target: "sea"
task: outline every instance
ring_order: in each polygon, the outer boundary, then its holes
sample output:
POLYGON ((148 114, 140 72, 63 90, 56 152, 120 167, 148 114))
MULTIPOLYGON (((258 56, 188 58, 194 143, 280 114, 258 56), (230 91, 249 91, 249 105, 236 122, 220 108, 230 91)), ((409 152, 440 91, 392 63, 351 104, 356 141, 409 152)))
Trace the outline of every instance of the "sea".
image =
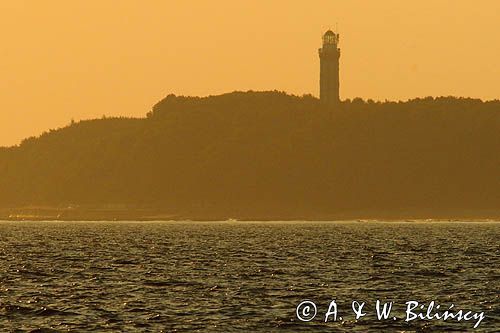
POLYGON ((500 332, 500 222, 391 222, 369 221, 333 222, 244 222, 232 221, 210 222, 0 222, 0 332, 500 332))

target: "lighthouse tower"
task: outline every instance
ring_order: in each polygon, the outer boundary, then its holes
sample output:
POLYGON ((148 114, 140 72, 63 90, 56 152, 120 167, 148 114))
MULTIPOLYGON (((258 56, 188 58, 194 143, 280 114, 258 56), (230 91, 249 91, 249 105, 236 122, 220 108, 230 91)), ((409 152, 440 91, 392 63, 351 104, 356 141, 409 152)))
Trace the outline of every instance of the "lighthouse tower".
POLYGON ((338 105, 340 103, 339 88, 339 68, 340 48, 338 47, 339 41, 339 35, 330 30, 328 30, 323 36, 323 46, 319 49, 320 65, 320 100, 326 105, 330 107, 338 105))

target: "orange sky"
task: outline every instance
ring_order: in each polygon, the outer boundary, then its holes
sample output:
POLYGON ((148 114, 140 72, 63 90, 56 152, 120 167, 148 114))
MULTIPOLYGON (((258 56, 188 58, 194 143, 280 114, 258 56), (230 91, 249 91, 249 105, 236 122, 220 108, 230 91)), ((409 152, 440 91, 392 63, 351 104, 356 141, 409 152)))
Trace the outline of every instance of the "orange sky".
POLYGON ((205 0, 177 1, 155 0, 1 0, 0 8, 0 145, 18 144, 22 138, 39 134, 45 130, 66 125, 71 121, 109 115, 142 116, 160 99, 170 93, 189 95, 206 95, 238 90, 283 90, 296 94, 311 93, 318 96, 319 59, 317 53, 322 32, 338 25, 341 36, 341 98, 405 99, 418 96, 454 95, 493 99, 500 98, 500 0, 423 0, 415 1, 385 0, 265 1, 205 0))

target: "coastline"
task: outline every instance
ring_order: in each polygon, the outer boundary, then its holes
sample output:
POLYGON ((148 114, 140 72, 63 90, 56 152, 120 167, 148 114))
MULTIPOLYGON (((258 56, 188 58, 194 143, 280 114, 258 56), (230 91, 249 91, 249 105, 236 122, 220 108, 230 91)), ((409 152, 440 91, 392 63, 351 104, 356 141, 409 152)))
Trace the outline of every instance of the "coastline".
POLYGON ((0 221, 135 221, 169 221, 218 222, 224 221, 235 222, 253 222, 257 221, 266 222, 274 221, 293 222, 338 222, 342 221, 363 222, 487 222, 500 222, 500 211, 488 211, 436 212, 409 210, 402 209, 387 211, 364 211, 360 210, 341 212, 330 212, 302 213, 280 212, 241 213, 229 212, 187 212, 169 213, 157 208, 115 208, 103 207, 79 208, 32 207, 20 207, 16 208, 0 208, 0 221))

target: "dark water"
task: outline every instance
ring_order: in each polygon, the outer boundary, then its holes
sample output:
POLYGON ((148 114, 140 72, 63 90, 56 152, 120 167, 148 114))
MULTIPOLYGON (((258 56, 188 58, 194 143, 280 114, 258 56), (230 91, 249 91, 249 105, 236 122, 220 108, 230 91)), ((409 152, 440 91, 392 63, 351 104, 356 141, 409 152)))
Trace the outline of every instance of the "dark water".
POLYGON ((476 332, 500 332, 500 223, 115 223, 0 222, 0 332, 56 332, 63 331, 86 332, 267 332, 383 332, 472 331, 475 321, 413 321, 405 324, 405 301, 412 300, 427 303, 434 300, 446 309, 454 302, 456 309, 484 311, 486 316, 476 332), (297 320, 295 308, 305 298, 317 303, 318 315, 311 323, 297 320), (376 299, 394 302, 390 320, 377 321, 374 311, 376 299), (329 303, 335 298, 342 321, 323 323, 323 319, 329 303), (351 307, 351 300, 366 301, 366 316, 355 322, 351 307))

